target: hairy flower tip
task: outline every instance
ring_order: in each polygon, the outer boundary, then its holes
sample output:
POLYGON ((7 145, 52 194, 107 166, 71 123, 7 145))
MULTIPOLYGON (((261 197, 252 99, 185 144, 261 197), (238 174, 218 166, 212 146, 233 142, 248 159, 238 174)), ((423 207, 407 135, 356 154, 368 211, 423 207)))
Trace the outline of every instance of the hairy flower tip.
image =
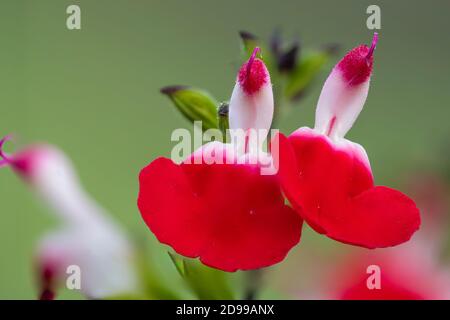
POLYGON ((256 57, 259 51, 260 51, 259 47, 256 47, 248 61, 243 64, 239 71, 238 76, 238 82, 241 86, 243 90, 246 94, 251 95, 259 91, 261 87, 269 81, 269 74, 267 69, 263 61, 256 57))
POLYGON ((342 72, 344 78, 351 86, 355 86, 360 84, 368 80, 372 72, 373 62, 373 54, 377 44, 378 40, 378 33, 374 33, 374 34, 371 46, 361 45, 353 49, 346 54, 343 59, 339 62, 337 66, 342 72))

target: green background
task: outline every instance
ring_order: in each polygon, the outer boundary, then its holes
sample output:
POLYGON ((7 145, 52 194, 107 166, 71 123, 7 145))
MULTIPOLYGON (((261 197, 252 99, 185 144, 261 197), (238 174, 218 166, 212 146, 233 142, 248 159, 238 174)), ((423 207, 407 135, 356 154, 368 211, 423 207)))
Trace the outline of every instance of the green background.
MULTIPOLYGON (((2 0, 0 6, 0 135, 15 134, 17 143, 8 145, 8 151, 33 142, 46 141, 59 146, 71 157, 87 190, 134 236, 149 244, 155 253, 155 262, 169 279, 175 273, 164 252, 141 220, 136 204, 138 171, 158 155, 170 156, 172 129, 191 126, 159 91, 161 87, 173 84, 189 84, 207 89, 220 100, 229 99, 239 62, 238 30, 248 30, 267 39, 275 27, 281 27, 288 38, 299 35, 304 47, 316 47, 335 41, 342 45, 341 54, 360 43, 369 43, 372 33, 366 26, 366 7, 371 4, 381 5, 382 24, 370 94, 364 110, 347 137, 365 146, 369 154, 377 183, 401 188, 403 179, 422 169, 433 170, 441 167, 450 132, 450 48, 448 33, 450 29, 450 1, 325 1, 321 0, 295 1, 130 1, 2 0), (70 31, 66 28, 66 7, 77 3, 81 8, 82 30, 70 31)), ((56 221, 11 170, 3 168, 0 173, 0 298, 35 298, 32 258, 36 242, 47 231, 56 226, 56 221)), ((326 254, 333 254, 346 247, 306 230, 301 245, 293 249, 286 262, 270 268, 269 289, 293 295, 308 271, 301 268, 301 261, 317 259, 326 254)), ((312 126, 315 105, 327 70, 304 100, 283 113, 278 125, 287 134, 302 125, 312 126)), ((81 297, 76 293, 63 291, 62 298, 81 297)))

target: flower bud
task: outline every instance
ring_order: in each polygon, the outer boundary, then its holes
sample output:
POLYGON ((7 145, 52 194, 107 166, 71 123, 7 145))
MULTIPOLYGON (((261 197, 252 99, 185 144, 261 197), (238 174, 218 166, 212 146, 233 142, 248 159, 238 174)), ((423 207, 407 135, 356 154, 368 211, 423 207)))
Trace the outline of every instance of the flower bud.
POLYGON ((369 86, 373 63, 373 55, 378 39, 378 34, 375 32, 370 49, 365 45, 358 46, 347 53, 341 61, 336 65, 326 81, 323 87, 318 103, 316 111, 316 117, 315 130, 334 139, 343 138, 351 127, 361 111, 368 95, 369 86))
MULTIPOLYGON (((234 130, 242 130, 246 132, 253 130, 259 132, 265 130, 267 134, 258 136, 258 148, 262 147, 264 141, 271 126, 274 109, 273 93, 269 73, 263 61, 256 57, 260 48, 255 48, 249 60, 242 65, 239 71, 234 89, 230 100, 229 111, 229 121, 232 138, 234 130)), ((245 142, 239 141, 237 151, 242 154, 248 151, 245 142)))

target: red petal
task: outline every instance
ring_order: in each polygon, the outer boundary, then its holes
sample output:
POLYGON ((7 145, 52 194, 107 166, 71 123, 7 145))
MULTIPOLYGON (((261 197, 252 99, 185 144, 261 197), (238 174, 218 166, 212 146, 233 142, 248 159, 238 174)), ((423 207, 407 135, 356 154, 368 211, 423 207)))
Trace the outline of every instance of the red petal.
POLYGON ((287 138, 280 136, 280 166, 279 175, 283 190, 294 207, 315 230, 339 241, 371 248, 393 246, 407 241, 418 228, 420 224, 419 212, 412 200, 398 191, 384 187, 375 187, 369 165, 361 147, 348 141, 343 146, 337 146, 329 140, 326 136, 317 134, 313 130, 302 128, 287 138))
POLYGON ((368 190, 353 198, 353 214, 348 224, 343 224, 338 232, 330 232, 329 236, 344 241, 353 242, 371 248, 392 246, 409 240, 414 232, 418 230, 420 223, 420 219, 419 212, 414 202, 405 195, 398 191, 393 189, 381 186, 377 186, 368 190), (346 235, 351 234, 350 238, 346 235))
POLYGON ((201 261, 207 265, 227 271, 254 269, 272 265, 284 259, 290 249, 300 241, 302 219, 289 207, 285 205, 276 176, 266 176, 260 175, 258 166, 226 164, 185 164, 177 165, 169 159, 158 158, 142 170, 140 176, 140 187, 138 206, 144 220, 160 242, 170 245, 178 253, 188 257, 200 257, 201 261))

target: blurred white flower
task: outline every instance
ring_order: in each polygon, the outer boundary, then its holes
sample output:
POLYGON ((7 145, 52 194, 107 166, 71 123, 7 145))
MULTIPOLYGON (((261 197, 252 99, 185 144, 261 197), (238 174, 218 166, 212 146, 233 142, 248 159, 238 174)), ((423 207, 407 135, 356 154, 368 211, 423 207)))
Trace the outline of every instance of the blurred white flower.
MULTIPOLYGON (((85 191, 82 187, 70 161, 62 151, 53 146, 43 144, 31 146, 16 154, 9 156, 0 151, 0 155, 3 159, 0 165, 8 165, 25 180, 45 203, 60 219, 62 224, 60 228, 46 235, 40 242, 37 253, 37 261, 41 284, 41 299, 50 299, 54 297, 56 286, 64 282, 68 275, 66 271, 69 266, 74 265, 79 266, 81 273, 81 292, 89 298, 104 298, 133 293, 137 291, 137 283, 133 247, 122 230, 114 222, 109 219, 108 215, 85 191)), ((6 139, 0 140, 0 150, 6 139)))

